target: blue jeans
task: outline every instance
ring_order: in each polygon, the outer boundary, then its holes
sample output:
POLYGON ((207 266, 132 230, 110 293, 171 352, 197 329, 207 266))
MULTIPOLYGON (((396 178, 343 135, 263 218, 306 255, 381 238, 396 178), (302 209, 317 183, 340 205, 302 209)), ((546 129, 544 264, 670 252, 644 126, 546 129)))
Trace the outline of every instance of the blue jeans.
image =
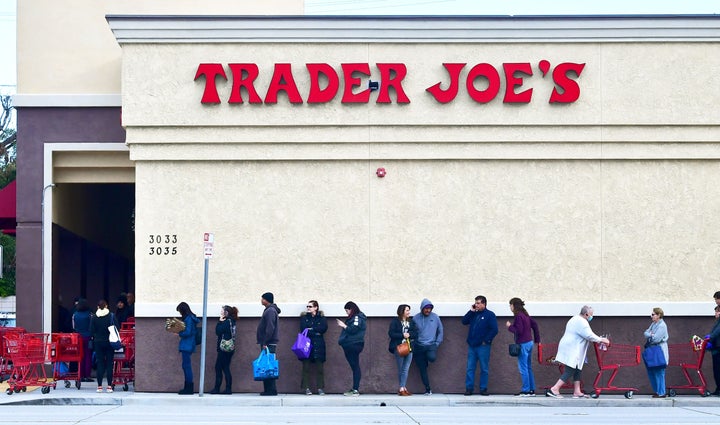
POLYGON ((184 374, 184 378, 185 382, 193 382, 193 374, 191 361, 191 357, 192 353, 183 351, 181 352, 182 358, 182 369, 184 374))
POLYGON ((656 394, 661 395, 665 395, 666 391, 665 382, 665 368, 660 368, 655 367, 651 368, 646 368, 651 386, 656 394))
POLYGON ((479 361, 480 367, 480 391, 487 389, 489 377, 489 362, 491 349, 491 345, 483 345, 474 347, 468 346, 468 354, 465 385, 466 390, 473 390, 474 386, 475 374, 477 364, 479 361))
POLYGON ((399 387, 405 387, 407 381, 410 365, 412 361, 413 355, 412 351, 411 353, 404 357, 399 356, 396 351, 394 354, 396 361, 398 369, 399 387))
POLYGON ((535 381, 532 366, 532 351, 534 344, 533 340, 520 344, 521 350, 518 359, 518 367, 522 381, 522 386, 521 391, 525 392, 534 391, 535 389, 535 381))

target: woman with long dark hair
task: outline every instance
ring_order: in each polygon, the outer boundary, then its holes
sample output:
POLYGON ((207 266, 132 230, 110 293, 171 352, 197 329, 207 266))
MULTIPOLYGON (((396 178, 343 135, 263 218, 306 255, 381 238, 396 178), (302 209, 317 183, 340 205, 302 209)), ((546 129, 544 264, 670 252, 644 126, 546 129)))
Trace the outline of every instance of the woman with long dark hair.
POLYGON ((512 298, 509 302, 509 307, 514 316, 513 322, 507 321, 506 324, 508 331, 514 334, 515 342, 520 345, 520 353, 517 358, 519 370, 522 382, 522 386, 520 392, 515 396, 530 397, 535 397, 535 380, 532 368, 532 351, 534 342, 540 342, 539 330, 536 323, 530 316, 524 306, 526 304, 519 298, 512 298))
POLYGON ((90 330, 92 335, 97 365, 96 375, 97 381, 97 392, 102 392, 103 388, 103 378, 106 378, 107 383, 106 392, 113 393, 113 372, 114 350, 111 346, 109 340, 109 332, 108 327, 112 325, 119 325, 114 321, 114 317, 109 311, 107 301, 103 299, 98 302, 96 312, 90 323, 90 330))
POLYGON ((409 370, 413 355, 412 350, 407 356, 401 357, 397 351, 396 347, 404 341, 408 342, 412 345, 417 338, 417 330, 416 325, 410 315, 410 306, 406 304, 400 304, 397 309, 397 317, 392 320, 389 326, 388 335, 390 339, 388 349, 395 357, 398 368, 399 389, 398 396, 408 396, 413 395, 406 389, 406 384, 409 370))
POLYGON ((238 308, 226 305, 221 308, 219 320, 216 325, 215 332, 217 336, 217 342, 216 346, 217 352, 217 356, 215 364, 215 384, 213 388, 210 392, 212 394, 232 394, 232 377, 230 369, 231 360, 235 351, 236 322, 238 318, 238 308), (226 385, 224 392, 219 390, 222 382, 223 373, 225 377, 226 385), (227 344, 221 345, 222 340, 229 341, 233 341, 231 350, 227 344))
POLYGON ((328 328, 327 321, 316 300, 311 300, 306 305, 307 311, 301 314, 300 323, 300 331, 308 330, 308 336, 311 341, 311 351, 308 358, 302 360, 302 377, 301 388, 304 388, 306 395, 311 395, 312 391, 310 388, 310 373, 311 365, 314 364, 316 368, 316 374, 317 393, 320 395, 325 395, 324 388, 324 363, 326 360, 326 347, 324 338, 324 334, 328 328))
POLYGON ((364 347, 364 338, 366 330, 366 323, 367 319, 365 315, 354 302, 349 301, 343 306, 347 316, 344 321, 336 318, 338 324, 342 329, 338 342, 343 349, 347 361, 352 370, 353 380, 353 385, 351 389, 343 394, 346 396, 359 396, 359 386, 361 378, 361 372, 359 358, 360 353, 364 347))
POLYGON ((196 327, 200 320, 196 316, 192 311, 186 302, 180 302, 175 310, 180 313, 182 321, 185 323, 185 329, 178 333, 179 339, 178 349, 182 357, 182 368, 184 376, 184 387, 177 393, 181 395, 192 395, 194 390, 193 375, 191 360, 191 356, 195 349, 195 335, 197 331, 196 327))

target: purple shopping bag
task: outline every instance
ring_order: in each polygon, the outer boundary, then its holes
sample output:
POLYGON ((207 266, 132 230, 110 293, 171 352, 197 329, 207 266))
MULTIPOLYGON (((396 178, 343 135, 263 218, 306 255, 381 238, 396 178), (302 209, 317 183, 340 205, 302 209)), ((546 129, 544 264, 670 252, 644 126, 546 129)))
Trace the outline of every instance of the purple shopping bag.
POLYGON ((297 357, 301 360, 309 358, 311 352, 312 346, 310 338, 307 335, 309 329, 305 329, 300 333, 297 336, 296 340, 291 349, 295 353, 297 357))

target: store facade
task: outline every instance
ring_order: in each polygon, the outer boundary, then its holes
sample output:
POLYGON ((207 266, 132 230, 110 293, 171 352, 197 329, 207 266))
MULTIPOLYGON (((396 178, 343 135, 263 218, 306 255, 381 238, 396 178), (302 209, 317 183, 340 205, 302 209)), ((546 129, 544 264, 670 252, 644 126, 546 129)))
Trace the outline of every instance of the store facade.
MULTIPOLYGON (((492 350, 490 392, 511 393, 520 388, 516 362, 505 353, 512 336, 505 329, 509 298, 521 297, 540 324, 544 342, 558 342, 567 319, 587 303, 595 307, 594 329, 621 343, 641 343, 652 306, 665 309, 672 339, 678 343, 711 327, 713 293, 720 288, 720 218, 720 116, 714 112, 720 95, 720 18, 708 17, 443 18, 229 17, 111 15, 106 18, 122 51, 122 124, 133 181, 134 289, 137 299, 137 390, 172 391, 182 383, 175 339, 162 330, 163 318, 174 315, 177 302, 187 301, 201 314, 203 299, 203 233, 213 232, 215 240, 209 271, 207 375, 212 376, 215 318, 222 304, 238 305, 242 316, 234 364, 236 391, 257 391, 248 365, 257 352, 253 333, 261 312, 260 295, 270 290, 281 309, 281 392, 299 392, 299 364, 290 351, 306 301, 316 299, 329 317, 342 317, 344 302, 354 300, 369 317, 361 392, 395 392, 395 362, 387 350, 387 326, 399 303, 408 303, 417 314, 421 298, 430 298, 445 325, 445 340, 431 374, 436 392, 463 392, 467 329, 459 322, 476 295, 485 295, 498 316, 500 331, 492 350)), ((340 329, 333 325, 327 333, 329 392, 346 391, 350 373, 336 341, 340 329)), ((537 366, 538 383, 546 386, 557 378, 557 369, 537 366)), ((627 377, 644 389, 646 378, 639 368, 627 377)), ((409 389, 419 391, 417 371, 412 369, 409 389)))

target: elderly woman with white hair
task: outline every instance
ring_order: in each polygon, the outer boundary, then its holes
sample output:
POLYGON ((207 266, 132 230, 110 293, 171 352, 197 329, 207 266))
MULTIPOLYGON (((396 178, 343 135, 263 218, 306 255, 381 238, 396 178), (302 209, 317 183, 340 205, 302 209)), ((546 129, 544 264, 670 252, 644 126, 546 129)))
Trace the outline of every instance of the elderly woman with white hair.
POLYGON ((563 374, 553 387, 547 389, 545 394, 547 397, 562 398, 559 391, 562 386, 572 378, 574 389, 573 398, 587 398, 588 396, 582 392, 580 387, 581 381, 581 371, 586 358, 588 346, 590 342, 602 343, 609 344, 609 339, 595 335, 590 327, 589 323, 593 318, 593 308, 587 305, 582 307, 579 315, 574 316, 567 322, 564 334, 559 343, 557 354, 555 360, 565 366, 563 374))

